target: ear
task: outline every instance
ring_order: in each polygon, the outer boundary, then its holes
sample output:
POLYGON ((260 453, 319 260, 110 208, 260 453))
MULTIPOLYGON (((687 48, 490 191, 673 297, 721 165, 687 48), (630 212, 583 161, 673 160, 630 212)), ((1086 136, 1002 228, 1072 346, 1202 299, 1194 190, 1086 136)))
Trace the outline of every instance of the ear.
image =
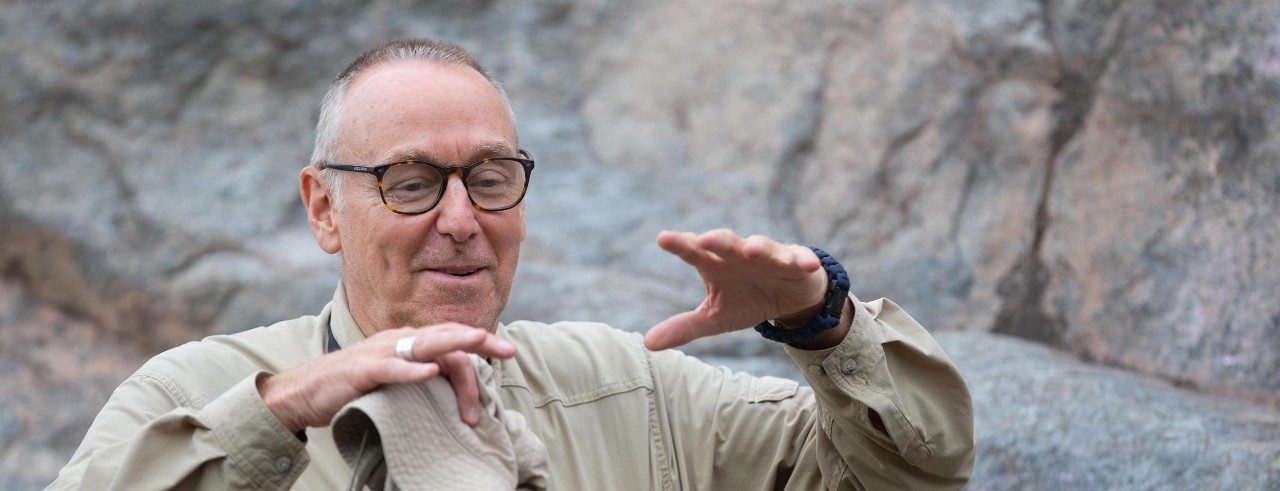
POLYGON ((327 253, 334 254, 341 250, 340 238, 338 232, 340 216, 334 205, 333 197, 330 196, 329 190, 320 179, 319 170, 312 166, 307 166, 300 172, 300 190, 303 203, 307 210, 308 220, 314 236, 319 246, 327 253))

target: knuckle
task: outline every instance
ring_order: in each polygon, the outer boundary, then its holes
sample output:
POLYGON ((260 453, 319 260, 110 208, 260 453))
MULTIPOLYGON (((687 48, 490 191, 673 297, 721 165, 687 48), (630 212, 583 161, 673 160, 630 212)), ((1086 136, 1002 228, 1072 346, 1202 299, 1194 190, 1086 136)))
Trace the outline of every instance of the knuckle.
POLYGON ((452 373, 463 366, 462 365, 465 359, 461 352, 454 351, 452 352, 446 353, 438 357, 437 361, 443 365, 447 365, 452 373))

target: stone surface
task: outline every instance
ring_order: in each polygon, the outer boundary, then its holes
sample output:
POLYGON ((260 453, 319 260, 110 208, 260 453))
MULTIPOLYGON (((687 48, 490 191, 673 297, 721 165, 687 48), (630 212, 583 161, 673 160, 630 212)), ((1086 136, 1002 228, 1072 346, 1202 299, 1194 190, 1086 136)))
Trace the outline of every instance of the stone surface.
POLYGON ((136 340, 113 335, 92 322, 66 314, 51 305, 43 305, 13 280, 0 280, 0 324, 6 334, 0 337, 0 393, 5 397, 0 412, 0 489, 43 489, 67 461, 92 420, 118 383, 154 353, 140 347, 136 340))
POLYGON ((969 382, 974 401, 978 449, 971 489, 1276 489, 1280 484, 1280 413, 1273 408, 1199 394, 1158 381, 1095 364, 1087 364, 1042 345, 1003 335, 984 333, 942 333, 936 337, 969 382))
POLYGON ((1280 335, 1280 304, 1267 298, 1280 283, 1274 212, 1280 205, 1280 169, 1272 128, 1276 123, 1280 2, 1165 2, 1158 6, 1097 2, 987 2, 794 2, 783 5, 700 2, 695 6, 662 3, 636 12, 584 51, 581 110, 593 154, 606 166, 623 167, 650 179, 663 179, 675 168, 687 181, 712 183, 691 195, 675 182, 663 198, 685 209, 715 203, 735 209, 724 223, 750 233, 766 227, 848 256, 856 293, 899 299, 926 325, 943 330, 995 330, 1045 342, 1088 357, 1215 392, 1278 402, 1280 358, 1271 340, 1280 335))
MULTIPOLYGON (((338 264, 314 245, 298 202, 295 175, 308 156, 319 98, 328 80, 360 51, 381 40, 414 35, 448 38, 473 50, 502 79, 513 99, 523 143, 539 160, 526 208, 529 233, 506 318, 603 320, 636 332, 700 301, 696 275, 653 245, 658 230, 726 228, 822 245, 846 262, 859 297, 892 297, 934 331, 975 333, 957 342, 978 345, 981 331, 1006 333, 1232 401, 1280 405, 1280 305, 1271 293, 1280 289, 1280 165, 1276 137, 1280 92, 1280 0, 1172 0, 1161 2, 991 0, 817 1, 806 2, 541 0, 316 2, 299 0, 186 3, 59 1, 0 2, 0 301, 4 330, 5 403, 0 404, 0 488, 38 488, 69 455, 107 391, 150 353, 211 333, 231 332, 318 310, 332 295, 338 264), (45 376, 65 341, 94 372, 45 376), (56 406, 84 388, 79 404, 56 406)), ((1055 434, 1027 433, 1027 439, 984 441, 978 487, 1033 487, 1018 472, 1051 463, 1073 466, 1042 481, 1089 488, 1103 468, 1064 452, 1055 434)), ((786 357, 747 334, 699 342, 689 350, 737 368, 787 375, 786 357)), ((1174 407, 1209 411, 1202 428, 1222 431, 1231 446, 1276 413, 1202 404, 1191 392, 1156 391, 1174 407)), ((1025 406, 1064 424, 1075 421, 1052 411, 1082 387, 1050 384, 1025 406)), ((1217 449, 1195 475, 1208 475, 1225 455, 1275 455, 1256 441, 1217 449)), ((1116 389, 1155 383, 1088 365, 1088 379, 1116 389)), ((1164 444, 1136 413, 1116 421, 1143 429, 1142 452, 1164 444)), ((968 373, 976 388, 1003 386, 994 365, 968 373)), ((1144 468, 1181 473, 1183 454, 1163 453, 1144 468)), ((1099 433, 1087 442, 1099 454, 1130 456, 1099 433)), ((1069 404, 1081 414, 1105 414, 1092 399, 1069 404)), ((983 404, 1006 397, 989 390, 974 390, 983 404)))
MULTIPOLYGON (((1154 373, 1191 386, 1276 400, 1280 397, 1280 304, 1272 293, 1280 283, 1280 141, 1274 137, 1280 129, 1280 72, 1272 67, 1277 61, 1276 43, 1280 38, 1280 10, 1275 2, 1205 3, 1172 9, 1136 4, 1115 13, 1115 28, 1093 58, 1100 66, 1081 69, 1083 108, 1077 136, 1062 147, 1045 207, 1048 216, 1035 274, 1043 274, 1047 281, 1021 285, 1056 331, 1041 333, 1092 359, 1154 373)), ((1009 332, 1031 334, 1024 328, 1009 332)))

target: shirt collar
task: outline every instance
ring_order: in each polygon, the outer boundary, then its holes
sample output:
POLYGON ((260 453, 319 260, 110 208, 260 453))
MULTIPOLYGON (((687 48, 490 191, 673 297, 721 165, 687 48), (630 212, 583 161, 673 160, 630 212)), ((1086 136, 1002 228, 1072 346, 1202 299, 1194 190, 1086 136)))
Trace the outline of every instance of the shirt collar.
POLYGON ((365 339, 363 332, 359 329, 350 312, 343 285, 340 281, 333 298, 330 325, 335 339, 340 347, 345 348, 365 339))
MULTIPOLYGON (((516 357, 504 360, 500 359, 491 358, 487 359, 494 370, 493 378, 499 387, 508 386, 526 386, 522 371, 517 361, 520 355, 518 350, 516 357)), ((499 322, 496 333, 498 337, 508 341, 512 341, 508 327, 503 323, 499 322)))

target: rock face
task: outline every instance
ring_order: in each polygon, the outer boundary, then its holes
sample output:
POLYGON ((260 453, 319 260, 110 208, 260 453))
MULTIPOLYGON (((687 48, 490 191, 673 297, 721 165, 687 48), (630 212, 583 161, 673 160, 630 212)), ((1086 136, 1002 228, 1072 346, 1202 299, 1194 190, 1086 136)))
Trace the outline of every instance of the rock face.
MULTIPOLYGON (((1207 403, 1186 392, 1151 389, 1178 414, 1207 411, 1195 434, 1230 434, 1200 466, 1171 450, 1140 465, 1215 487, 1249 482, 1209 478, 1276 455, 1275 407, 1280 404, 1280 306, 1272 293, 1280 288, 1280 141, 1280 1, 990 1, 626 2, 548 1, 336 2, 246 0, 176 5, 158 2, 7 2, 0 6, 0 272, 0 323, 13 334, 0 338, 5 401, 0 407, 0 488, 39 488, 65 462, 110 388, 156 351, 211 333, 231 332, 318 310, 332 295, 338 264, 314 245, 297 198, 296 173, 308 157, 318 102, 328 80, 363 49, 389 38, 429 35, 469 47, 504 81, 518 114, 522 143, 538 160, 527 208, 528 235, 507 318, 593 319, 638 331, 701 300, 696 275, 652 244, 658 230, 726 227, 824 246, 845 261, 859 297, 892 297, 934 331, 954 332, 955 360, 972 380, 979 408, 1011 403, 1068 424, 1061 401, 1083 387, 1052 383, 1016 401, 1000 391, 1012 373, 980 347, 991 341, 1017 361, 1051 352, 981 332, 1008 333, 1080 358, 1169 381, 1189 390, 1263 404, 1244 411, 1207 403)), ((1089 488, 1179 480, 1087 481, 1022 472, 1040 466, 1067 466, 1066 476, 1100 475, 1096 462, 1062 456, 1068 430, 1009 438, 980 410, 977 488, 1033 486, 1039 482, 1089 488)), ((777 374, 790 369, 777 350, 746 335, 699 342, 690 349, 720 362, 777 374)), ((1151 450, 1167 443, 1140 412, 1129 412, 1089 436, 1094 455, 1127 455, 1120 442, 1151 450), (1107 440, 1130 427, 1149 438, 1107 440)), ((1080 369, 1061 354, 1055 367, 1118 391, 1155 382, 1092 366, 1080 369)), ((1103 397, 1072 400, 1080 414, 1109 414, 1103 397)))
POLYGON ((43 305, 14 280, 0 280, 0 325, 4 326, 5 335, 0 343, 0 392, 5 396, 0 408, 0 441, 5 442, 0 458, 0 487, 7 489, 41 489, 49 484, 86 432, 92 419, 121 379, 139 366, 153 353, 128 340, 116 338, 96 324, 68 315, 49 305, 43 305))
POLYGON ((978 450, 971 489, 1273 489, 1280 485, 1280 415, 1273 408, 1192 393, 1163 382, 1101 366, 1082 363, 1052 349, 1020 339, 989 333, 942 333, 937 338, 967 379, 974 397, 978 450))

